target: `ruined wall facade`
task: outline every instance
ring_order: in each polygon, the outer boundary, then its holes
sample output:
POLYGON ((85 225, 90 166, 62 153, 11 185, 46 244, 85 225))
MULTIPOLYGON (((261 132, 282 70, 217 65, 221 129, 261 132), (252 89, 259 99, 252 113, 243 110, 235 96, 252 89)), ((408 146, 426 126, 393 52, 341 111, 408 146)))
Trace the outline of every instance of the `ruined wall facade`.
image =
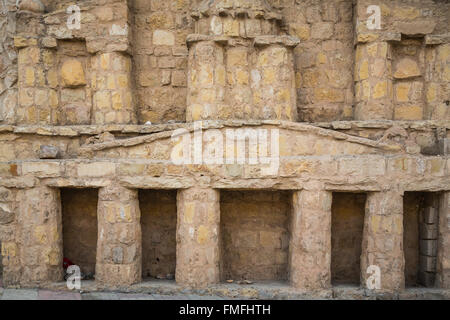
POLYGON ((75 259, 102 287, 130 287, 143 281, 174 280, 179 286, 206 287, 229 281, 276 281, 296 291, 329 292, 338 284, 350 284, 381 292, 401 292, 407 287, 419 284, 448 290, 450 283, 450 248, 449 210, 450 142, 449 77, 450 73, 449 1, 377 0, 191 0, 164 1, 130 0, 20 0, 0 0, 0 239, 4 285, 41 286, 63 280, 62 258, 75 259), (176 151, 198 152, 198 141, 220 153, 212 163, 201 161, 176 162, 176 151), (428 194, 434 202, 421 208, 412 194, 428 194), (276 169, 254 159, 266 159, 270 152, 276 169), (98 192, 98 198, 82 195, 88 190, 98 192), (372 288, 373 272, 381 274, 372 288), (224 148, 214 149, 213 140, 224 148), (86 208, 76 205, 86 201, 86 208))

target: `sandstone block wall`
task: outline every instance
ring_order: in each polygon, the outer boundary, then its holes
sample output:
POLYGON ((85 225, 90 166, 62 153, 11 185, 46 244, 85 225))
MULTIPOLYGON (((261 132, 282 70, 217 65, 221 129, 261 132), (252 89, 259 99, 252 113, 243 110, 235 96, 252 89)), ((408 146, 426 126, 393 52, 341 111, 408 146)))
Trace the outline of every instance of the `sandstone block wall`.
POLYGON ((142 277, 142 248, 141 235, 140 212, 137 190, 132 190, 118 186, 108 186, 99 190, 98 217, 99 223, 97 251, 96 276, 96 280, 101 284, 108 285, 113 282, 117 285, 128 285, 139 282, 142 277))
MULTIPOLYGON (((0 234, 4 284, 11 286, 39 286, 62 280, 62 261, 66 249, 90 258, 84 268, 92 270, 94 255, 96 280, 100 286, 126 288, 148 276, 171 279, 184 286, 203 287, 220 283, 228 278, 286 280, 294 290, 330 290, 337 280, 368 286, 368 267, 379 267, 381 278, 380 291, 399 292, 426 272, 435 274, 435 287, 446 289, 450 286, 448 207, 450 165, 449 58, 448 1, 360 0, 254 0, 200 1, 124 0, 80 1, 80 29, 67 27, 69 0, 0 0, 0 234), (202 120, 204 138, 213 135, 225 137, 233 129, 239 139, 248 132, 269 133, 275 171, 268 172, 268 166, 253 163, 175 164, 171 155, 180 144, 171 136, 176 132, 191 138, 188 145, 193 151, 195 120, 202 120), (438 223, 413 220, 431 207, 419 204, 410 193, 425 194, 435 198, 438 223), (69 190, 98 190, 98 201, 89 196, 86 212, 78 208, 69 190), (381 29, 368 29, 368 5, 378 5, 381 11, 381 29), (93 223, 83 218, 72 225, 72 215, 87 214, 98 223, 95 237, 93 223), (433 239, 421 236, 421 230, 434 229, 433 239), (86 244, 75 251, 72 241, 86 244), (80 228, 88 238, 78 238, 80 228)), ((250 155, 257 144, 250 139, 243 149, 235 152, 250 155)), ((258 146, 256 154, 263 155, 264 147, 258 146)))
POLYGON ((290 253, 290 281, 294 287, 314 290, 328 288, 331 286, 331 274, 330 270, 331 252, 331 211, 332 193, 321 190, 314 189, 301 191, 293 193, 290 253), (304 270, 310 270, 305 273, 304 270))
POLYGON ((178 218, 177 229, 177 242, 176 281, 182 284, 192 286, 203 286, 220 282, 220 270, 219 266, 220 256, 219 242, 220 238, 220 194, 217 190, 211 189, 190 188, 185 190, 179 190, 177 197, 178 218))
POLYGON ((404 275, 403 228, 403 196, 398 192, 392 191, 390 192, 379 192, 369 194, 367 199, 361 260, 361 278, 363 286, 367 286, 367 278, 371 275, 366 271, 370 265, 379 266, 381 273, 381 287, 385 289, 396 290, 404 287, 405 280, 404 275))
MULTIPOLYGON (((153 2, 140 1, 108 0, 100 7, 88 1, 82 9, 82 29, 67 31, 65 10, 70 1, 44 1, 45 12, 18 11, 13 1, 6 1, 2 9, 5 54, 2 54, 2 109, 0 121, 11 123, 81 124, 86 123, 161 123, 194 119, 189 109, 188 44, 189 35, 200 34, 232 39, 231 45, 240 47, 258 35, 292 36, 300 40, 299 45, 287 56, 287 71, 275 72, 283 78, 275 81, 288 91, 279 90, 269 97, 260 96, 269 89, 259 88, 257 73, 237 67, 236 74, 225 71, 224 85, 218 69, 216 89, 200 98, 201 104, 211 104, 213 108, 199 118, 210 118, 209 112, 222 113, 221 117, 262 118, 269 116, 258 103, 275 105, 274 115, 284 119, 313 122, 361 119, 419 120, 426 119, 448 119, 448 25, 445 14, 448 4, 431 0, 416 2, 349 0, 268 1, 267 18, 253 18, 245 25, 246 18, 225 19, 205 9, 200 15, 197 7, 201 1, 153 2), (63 71, 52 67, 54 56, 61 56, 61 41, 85 41, 86 52, 77 54, 74 59, 81 63, 73 76, 82 77, 67 85, 63 71), (381 30, 368 30, 367 24, 369 4, 381 7, 381 30), (96 61, 106 53, 118 56, 117 60, 125 59, 122 64, 98 69, 96 61), (76 96, 70 96, 76 105, 69 104, 55 89, 59 87, 79 87, 76 96), (23 59, 29 50, 33 52, 33 59, 23 59), (74 107, 81 111, 78 119, 74 119, 74 107), (265 28, 260 21, 271 21, 265 28), (272 21, 280 21, 279 26, 272 26, 272 21), (118 73, 115 81, 111 75, 113 71, 118 73), (227 86, 232 90, 227 94, 227 86)), ((270 65, 263 64, 261 76, 265 73, 270 78, 270 65)), ((199 64, 207 59, 194 59, 199 64)), ((279 60, 272 58, 268 62, 273 63, 279 60)), ((239 1, 232 5, 243 5, 239 1)), ((281 70, 286 67, 274 66, 281 70)))

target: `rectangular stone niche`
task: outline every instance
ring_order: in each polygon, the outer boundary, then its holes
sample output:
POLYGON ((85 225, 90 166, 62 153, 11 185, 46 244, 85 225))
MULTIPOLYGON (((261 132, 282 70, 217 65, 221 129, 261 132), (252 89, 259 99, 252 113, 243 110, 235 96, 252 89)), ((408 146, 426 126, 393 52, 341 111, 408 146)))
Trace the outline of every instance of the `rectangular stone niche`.
POLYGON ((176 260, 176 238, 177 216, 177 202, 176 198, 177 194, 177 190, 139 190, 139 202, 141 213, 142 247, 142 274, 143 278, 153 278, 173 280, 175 276, 176 260))
POLYGON ((272 192, 268 191, 222 191, 220 196, 221 226, 221 280, 245 280, 260 281, 264 280, 281 281, 286 281, 288 273, 288 258, 290 233, 289 228, 291 212, 291 193, 283 191, 272 192))
POLYGON ((64 189, 61 189, 62 214, 63 234, 63 256, 68 259, 74 264, 79 266, 86 279, 93 278, 95 274, 98 228, 97 215, 98 193, 97 189, 64 189))
POLYGON ((418 287, 416 286, 432 287, 435 285, 439 226, 438 227, 439 213, 439 194, 426 192, 405 192, 404 197, 404 244, 405 266, 405 285, 408 287, 418 287))
POLYGON ((332 206, 331 247, 332 245, 331 260, 331 280, 333 285, 360 285, 360 262, 365 212, 366 194, 350 193, 333 193, 332 206))

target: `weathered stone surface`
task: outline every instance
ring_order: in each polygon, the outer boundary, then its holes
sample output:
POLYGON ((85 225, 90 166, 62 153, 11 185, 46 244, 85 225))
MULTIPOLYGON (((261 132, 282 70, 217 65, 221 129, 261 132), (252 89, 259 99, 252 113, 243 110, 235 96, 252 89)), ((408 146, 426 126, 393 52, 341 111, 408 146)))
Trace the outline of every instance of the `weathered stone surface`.
POLYGON ((312 290, 325 289, 331 287, 331 275, 330 270, 331 260, 331 238, 328 236, 331 229, 331 203, 332 197, 331 193, 321 190, 306 190, 293 193, 293 208, 292 225, 290 251, 290 281, 294 287, 303 289, 312 290))
POLYGON ((41 1, 39 0, 23 0, 21 1, 20 2, 19 9, 21 10, 33 12, 38 13, 43 13, 45 9, 45 7, 41 1))
POLYGON ((57 147, 53 146, 45 145, 41 145, 40 147, 39 154, 39 158, 42 159, 57 159, 59 155, 59 150, 57 147))
POLYGON ((398 79, 403 79, 420 76, 421 74, 417 62, 413 60, 408 58, 405 58, 398 62, 398 63, 396 67, 396 70, 394 74, 394 77, 398 79))
POLYGON ((190 188, 192 189, 180 190, 177 196, 178 223, 177 232, 177 264, 175 277, 177 282, 184 285, 196 287, 202 287, 220 282, 219 257, 219 241, 220 237, 219 230, 220 213, 219 192, 213 189, 206 189, 190 188))
POLYGON ((140 212, 137 191, 124 188, 117 185, 111 185, 100 189, 99 194, 98 215, 99 225, 103 227, 99 230, 100 235, 104 234, 104 237, 100 236, 97 248, 96 280, 102 286, 111 288, 115 287, 126 286, 139 282, 142 276, 142 268, 140 212), (118 237, 105 236, 114 234, 121 235, 118 237))
POLYGON ((375 270, 373 266, 380 271, 380 287, 377 289, 394 291, 404 289, 404 277, 403 272, 404 268, 403 243, 403 196, 395 190, 382 192, 372 193, 368 195, 366 206, 366 212, 364 225, 363 246, 361 261, 361 267, 362 285, 367 288, 369 286, 376 289, 376 278, 373 277, 375 270))
POLYGON ((162 30, 155 30, 153 33, 153 41, 154 45, 164 45, 171 46, 175 45, 175 38, 173 33, 168 31, 162 30))
POLYGON ((10 223, 14 221, 14 215, 15 217, 14 211, 10 209, 7 205, 0 204, 0 225, 5 225, 10 223))
POLYGON ((202 290, 207 286, 252 298, 275 296, 299 297, 299 290, 329 298, 334 294, 368 298, 383 297, 420 297, 419 293, 403 293, 403 278, 409 279, 412 272, 421 284, 449 288, 448 198, 450 166, 445 146, 449 136, 448 90, 450 49, 446 27, 447 3, 387 1, 381 4, 382 30, 368 30, 367 0, 298 1, 227 1, 204 2, 189 16, 193 4, 188 1, 107 1, 82 6, 81 29, 68 29, 64 3, 46 1, 45 16, 40 1, 5 2, 0 18, 0 233, 4 284, 39 286, 62 279, 62 252, 72 254, 91 278, 96 270, 94 286, 130 289, 149 276, 179 282, 172 287, 192 286, 202 290), (242 162, 173 164, 174 132, 191 136, 190 151, 205 156, 211 137, 223 142, 223 157, 242 154, 251 158, 242 162), (439 210, 425 212, 425 220, 414 228, 415 238, 410 240, 405 208, 418 207, 401 194, 418 192, 439 197, 439 210), (334 274, 350 270, 341 267, 351 260, 352 269, 342 277, 356 284, 361 266, 361 287, 368 286, 367 266, 379 266, 381 273, 381 291, 332 289, 334 274), (239 280, 290 280, 285 289, 268 289, 271 293, 251 287, 233 289, 215 284, 229 277, 239 280), (363 242, 355 217, 364 217, 351 203, 333 202, 330 194, 341 192, 367 194, 363 242), (351 234, 345 234, 338 246, 330 244, 341 232, 331 230, 332 204, 342 207, 351 234), (60 208, 65 208, 62 219, 83 212, 79 220, 62 228, 60 208), (254 153, 262 157, 266 152, 272 156, 272 166, 254 162, 254 153), (227 131, 244 138, 245 150, 239 142, 227 144, 227 131), (66 194, 83 194, 86 190, 100 197, 67 199, 66 194), (202 137, 195 132, 192 122, 204 119, 202 137), (194 138, 204 143, 201 151, 194 149, 194 138), (415 252, 418 260, 411 263, 411 251, 415 252), (148 191, 158 197, 144 197, 148 191))

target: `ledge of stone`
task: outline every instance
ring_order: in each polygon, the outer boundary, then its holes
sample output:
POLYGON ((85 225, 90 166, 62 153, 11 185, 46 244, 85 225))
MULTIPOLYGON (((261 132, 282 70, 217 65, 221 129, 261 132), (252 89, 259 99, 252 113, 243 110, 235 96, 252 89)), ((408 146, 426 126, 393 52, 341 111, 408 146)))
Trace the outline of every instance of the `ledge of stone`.
POLYGON ((274 44, 279 44, 283 45, 287 47, 296 47, 300 42, 300 41, 297 37, 282 35, 284 36, 275 36, 268 35, 264 36, 257 36, 254 41, 255 45, 264 46, 274 44))
POLYGON ((432 35, 426 35, 425 38, 425 44, 430 45, 435 45, 439 44, 448 43, 450 42, 450 33, 444 33, 446 34, 432 35))
POLYGON ((200 4, 196 10, 192 11, 191 16, 195 19, 199 19, 203 16, 207 17, 212 15, 229 16, 233 17, 239 16, 243 16, 255 19, 277 20, 281 21, 283 17, 282 14, 275 9, 270 7, 265 1, 258 0, 254 0, 246 3, 242 3, 239 1, 217 2, 205 1, 200 4))
MULTIPOLYGON (((206 130, 211 129, 218 129, 226 127, 260 126, 269 125, 277 126, 281 129, 296 131, 300 131, 317 134, 319 136, 323 136, 333 138, 337 140, 343 140, 388 151, 401 151, 400 146, 372 140, 365 138, 353 136, 340 132, 322 128, 308 124, 284 121, 272 120, 250 121, 239 121, 235 120, 229 121, 222 121, 217 120, 213 121, 205 121, 203 125, 202 129, 206 130)), ((167 128, 166 126, 165 130, 156 131, 152 134, 145 135, 95 144, 82 146, 80 149, 80 154, 88 152, 103 150, 118 147, 126 147, 133 146, 157 140, 171 137, 175 128, 167 128)), ((178 124, 178 128, 183 128, 190 132, 194 132, 194 127, 193 123, 178 124)))
POLYGON ((361 129, 388 129, 394 126, 400 127, 405 129, 424 130, 426 131, 431 129, 442 128, 450 129, 450 121, 442 120, 434 120, 412 121, 404 121, 382 120, 371 120, 367 121, 345 121, 323 122, 311 123, 311 125, 316 126, 323 128, 338 130, 361 129))

